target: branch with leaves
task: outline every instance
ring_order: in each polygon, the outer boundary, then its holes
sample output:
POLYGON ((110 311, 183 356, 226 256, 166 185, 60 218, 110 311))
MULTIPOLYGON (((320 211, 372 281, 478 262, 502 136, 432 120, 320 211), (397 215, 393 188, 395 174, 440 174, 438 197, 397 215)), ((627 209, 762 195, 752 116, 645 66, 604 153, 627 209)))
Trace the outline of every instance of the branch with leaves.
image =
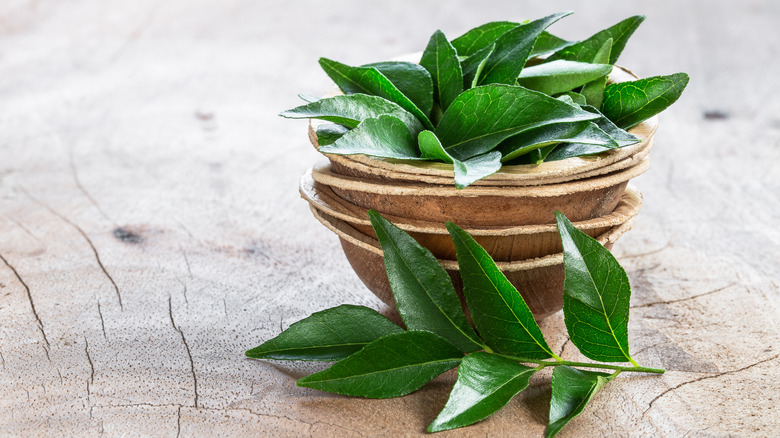
POLYGON ((661 112, 677 100, 688 83, 688 74, 682 73, 608 84, 608 76, 630 37, 644 19, 644 15, 630 17, 579 42, 569 42, 544 30, 571 12, 563 12, 525 23, 491 22, 478 27, 451 41, 439 30, 432 35, 419 63, 388 61, 353 67, 322 57, 319 64, 345 95, 321 99, 300 96, 310 103, 281 113, 286 118, 315 118, 330 122, 317 127, 319 152, 342 155, 361 154, 384 158, 437 161, 452 164, 456 188, 463 188, 498 171, 503 165, 534 164, 599 153, 637 143, 639 139, 626 130, 661 112))
POLYGON ((550 413, 546 436, 553 436, 582 411, 590 400, 611 380, 622 372, 664 373, 664 370, 640 366, 629 354, 628 331, 630 288, 626 273, 611 253, 594 239, 578 229, 561 213, 555 213, 564 251, 564 317, 570 339, 583 355, 600 363, 566 361, 551 350, 524 299, 498 268, 492 258, 470 235, 453 223, 446 224, 455 245, 465 300, 474 326, 469 323, 449 276, 430 251, 373 210, 369 216, 383 251, 386 271, 406 331, 374 310, 361 306, 343 305, 316 313, 293 324, 278 336, 245 353, 248 357, 260 359, 338 361, 329 368, 298 380, 298 385, 339 394, 375 398, 399 397, 414 392, 445 371, 458 367, 457 380, 443 409, 428 427, 428 431, 434 432, 466 426, 485 419, 503 407, 517 394, 526 388, 532 375, 543 368, 553 367, 550 413), (612 370, 612 374, 583 370, 579 368, 612 370))

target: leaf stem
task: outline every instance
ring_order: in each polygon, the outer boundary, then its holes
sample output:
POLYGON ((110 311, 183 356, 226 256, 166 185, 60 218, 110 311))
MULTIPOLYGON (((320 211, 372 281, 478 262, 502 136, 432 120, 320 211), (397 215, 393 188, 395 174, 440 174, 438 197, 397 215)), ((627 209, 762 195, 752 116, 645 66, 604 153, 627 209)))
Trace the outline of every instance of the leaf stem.
POLYGON ((652 368, 635 365, 636 366, 623 366, 599 363, 592 363, 568 361, 561 360, 556 362, 541 360, 510 356, 509 355, 497 354, 500 356, 520 362, 537 364, 544 368, 545 367, 565 365, 570 366, 589 368, 597 368, 615 370, 619 372, 641 372, 657 374, 661 374, 665 373, 665 369, 652 368))

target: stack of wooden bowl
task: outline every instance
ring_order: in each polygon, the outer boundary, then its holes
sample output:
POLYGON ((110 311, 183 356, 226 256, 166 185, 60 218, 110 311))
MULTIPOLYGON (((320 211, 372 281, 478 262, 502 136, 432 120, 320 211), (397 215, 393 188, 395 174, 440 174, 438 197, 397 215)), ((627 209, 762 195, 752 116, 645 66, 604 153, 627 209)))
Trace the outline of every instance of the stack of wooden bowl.
MULTIPOLYGON (((554 211, 561 211, 579 228, 609 248, 631 225, 641 206, 642 194, 627 182, 648 169, 650 152, 658 118, 653 118, 634 127, 629 131, 641 139, 640 143, 598 155, 532 165, 505 166, 498 172, 462 190, 455 189, 451 164, 426 162, 413 162, 374 158, 361 155, 345 156, 329 155, 328 160, 316 165, 300 179, 301 196, 308 201, 315 217, 340 238, 345 255, 359 277, 372 292, 393 307, 394 302, 384 268, 381 249, 367 217, 368 208, 376 210, 431 251, 450 274, 458 291, 461 287, 454 246, 444 225, 446 221, 452 221, 470 233, 488 252, 522 295, 537 318, 543 318, 561 309, 564 277, 562 247, 555 223, 554 211)), ((311 122, 309 135, 313 145, 317 146, 316 121, 311 122)))

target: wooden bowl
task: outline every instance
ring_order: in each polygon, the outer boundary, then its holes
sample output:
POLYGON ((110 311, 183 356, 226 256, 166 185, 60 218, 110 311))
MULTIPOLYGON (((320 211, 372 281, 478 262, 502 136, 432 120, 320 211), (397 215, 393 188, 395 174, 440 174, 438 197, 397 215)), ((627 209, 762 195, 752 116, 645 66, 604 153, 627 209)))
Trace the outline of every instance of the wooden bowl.
POLYGON ((312 170, 312 177, 315 182, 330 187, 336 195, 350 203, 368 209, 374 209, 383 214, 410 219, 439 223, 449 220, 463 227, 505 227, 554 223, 554 211, 561 211, 573 222, 583 221, 604 216, 614 211, 624 192, 628 181, 646 171, 650 165, 649 158, 645 158, 635 165, 619 171, 586 179, 548 185, 512 187, 470 186, 460 191, 452 185, 435 185, 419 183, 394 182, 370 180, 335 174, 327 163, 315 165, 312 170))
MULTIPOLYGON (((563 247, 555 224, 507 227, 469 227, 465 228, 490 254, 497 261, 512 261, 536 258, 561 252, 563 247)), ((376 237, 367 215, 367 209, 352 204, 338 197, 330 187, 316 183, 308 172, 301 177, 299 189, 302 197, 313 207, 326 215, 343 221, 360 232, 372 238, 376 237)), ((387 215, 387 219, 408 233, 438 258, 452 260, 456 258, 455 248, 444 224, 422 221, 387 215)), ((642 201, 641 193, 630 184, 614 211, 602 217, 574 223, 576 227, 593 237, 603 234, 611 228, 622 224, 633 218, 639 211, 642 201)))
MULTIPOLYGON (((564 279, 563 254, 559 253, 540 258, 511 262, 496 262, 499 268, 520 293, 537 319, 542 319, 562 309, 563 283, 564 279)), ((381 249, 378 241, 358 231, 343 221, 321 212, 310 206, 313 215, 324 225, 338 236, 347 259, 359 278, 374 294, 393 309, 395 304, 385 271, 381 249)), ((632 219, 596 237, 609 250, 616 240, 632 227, 632 219)), ((439 260, 440 264, 447 270, 462 301, 462 283, 460 279, 457 262, 453 260, 439 260)))

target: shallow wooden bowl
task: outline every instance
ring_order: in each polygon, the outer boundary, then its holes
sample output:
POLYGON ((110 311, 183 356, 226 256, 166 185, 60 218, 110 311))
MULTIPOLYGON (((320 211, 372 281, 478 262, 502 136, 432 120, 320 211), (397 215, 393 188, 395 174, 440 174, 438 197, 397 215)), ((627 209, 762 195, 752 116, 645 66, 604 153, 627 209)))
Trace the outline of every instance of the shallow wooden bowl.
MULTIPOLYGON (((514 261, 541 257, 563 251, 561 241, 555 224, 506 227, 469 227, 465 228, 490 254, 497 261, 514 261)), ((341 220, 369 237, 376 238, 367 215, 367 209, 352 204, 338 197, 330 187, 316 183, 308 172, 301 177, 299 189, 302 197, 319 211, 331 217, 341 220)), ((444 224, 422 221, 387 215, 387 219, 408 233, 438 258, 452 260, 456 258, 455 248, 444 224)), ((642 202, 641 193, 630 184, 614 211, 602 217, 574 223, 576 227, 593 237, 598 236, 612 228, 628 221, 638 213, 642 202)))
MULTIPOLYGON (((562 253, 539 258, 512 262, 497 262, 498 267, 521 294, 536 318, 542 319, 562 309, 562 301, 564 274, 562 253)), ((310 206, 312 212, 319 221, 338 236, 347 259, 362 282, 381 300, 394 309, 395 303, 385 271, 381 249, 378 241, 358 231, 343 221, 321 212, 310 206)), ((597 240, 609 249, 620 236, 630 229, 633 221, 630 220, 598 236, 597 240)), ((445 268, 452 279, 455 287, 463 303, 462 288, 457 262, 453 260, 439 260, 440 264, 445 268)))
POLYGON ((450 220, 463 227, 505 227, 554 223, 554 211, 560 211, 574 222, 583 221, 604 216, 614 211, 624 192, 629 180, 645 172, 649 167, 649 158, 645 158, 635 165, 617 172, 586 179, 540 186, 506 187, 471 186, 459 191, 452 185, 435 185, 419 183, 386 182, 339 175, 333 172, 327 163, 321 163, 312 167, 312 177, 315 182, 330 187, 336 195, 350 203, 368 209, 374 209, 384 214, 410 219, 440 223, 450 220))

